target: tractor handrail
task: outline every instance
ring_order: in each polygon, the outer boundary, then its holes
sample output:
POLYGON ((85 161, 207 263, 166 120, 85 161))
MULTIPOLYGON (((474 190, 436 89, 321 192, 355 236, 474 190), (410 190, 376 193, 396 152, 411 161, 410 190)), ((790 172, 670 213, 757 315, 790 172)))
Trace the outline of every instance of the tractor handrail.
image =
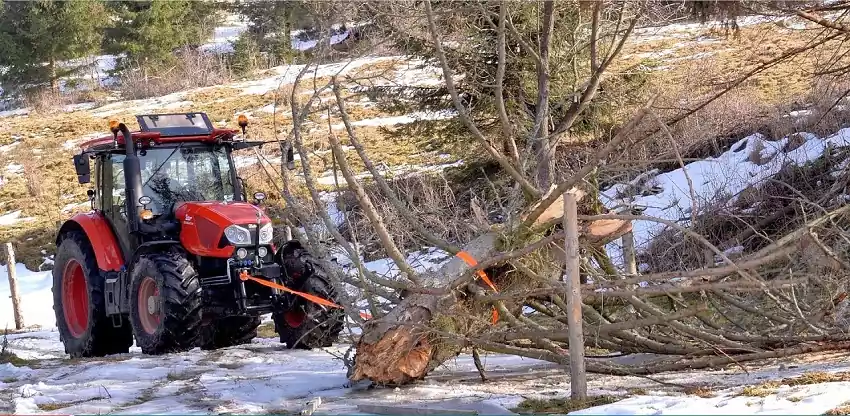
MULTIPOLYGON (((215 129, 208 135, 182 136, 163 136, 158 132, 148 132, 134 131, 129 134, 133 141, 139 142, 152 141, 157 145, 172 143, 190 142, 213 143, 221 141, 231 141, 238 131, 230 129, 215 129)), ((99 138, 93 139, 85 142, 80 145, 84 152, 91 150, 94 147, 108 145, 110 149, 115 149, 112 146, 114 137, 110 134, 99 138)), ((125 146, 127 140, 123 137, 119 135, 116 140, 117 146, 125 146)))

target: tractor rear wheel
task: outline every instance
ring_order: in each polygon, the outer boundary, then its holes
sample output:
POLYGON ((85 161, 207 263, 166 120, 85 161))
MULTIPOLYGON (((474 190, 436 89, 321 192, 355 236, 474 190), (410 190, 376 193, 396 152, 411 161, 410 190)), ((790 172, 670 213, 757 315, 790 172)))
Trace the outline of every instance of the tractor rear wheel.
POLYGON ((166 253, 156 253, 142 256, 132 268, 130 296, 132 325, 137 344, 145 354, 155 355, 164 353, 186 351, 196 346, 201 328, 202 306, 202 293, 199 278, 194 268, 185 256, 177 251, 166 253))
MULTIPOLYGON (((308 349, 325 347, 329 347, 336 341, 343 327, 344 313, 341 309, 324 306, 299 297, 291 309, 273 313, 272 317, 281 342, 286 344, 288 348, 308 349)), ((303 262, 305 267, 298 267, 298 270, 310 270, 310 275, 301 277, 303 283, 294 289, 314 295, 338 304, 336 291, 325 273, 306 251, 297 250, 291 255, 300 257, 296 260, 290 259, 284 259, 284 264, 289 266, 295 263, 303 262)))
POLYGON ((94 252, 87 238, 82 233, 72 232, 64 236, 58 247, 53 270, 53 286, 54 308, 58 330, 66 352, 73 358, 102 356, 110 354, 127 353, 133 342, 131 327, 128 321, 123 319, 120 326, 115 327, 111 318, 106 315, 104 291, 105 280, 97 265, 94 252))
POLYGON ((259 317, 255 316, 230 316, 216 319, 203 327, 201 343, 201 348, 207 350, 211 350, 250 343, 257 335, 257 329, 261 322, 259 317))

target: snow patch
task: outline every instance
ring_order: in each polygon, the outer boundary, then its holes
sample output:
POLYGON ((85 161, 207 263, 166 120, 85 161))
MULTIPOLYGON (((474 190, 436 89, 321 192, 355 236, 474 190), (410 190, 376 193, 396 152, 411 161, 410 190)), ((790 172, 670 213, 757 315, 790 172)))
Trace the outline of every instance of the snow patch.
MULTIPOLYGON (((694 185, 693 193, 697 199, 696 203, 701 206, 730 197, 729 205, 735 201, 735 196, 749 187, 756 186, 770 178, 789 165, 801 166, 822 156, 829 147, 844 147, 850 144, 850 129, 843 129, 828 138, 820 138, 808 133, 798 134, 804 141, 800 146, 786 152, 782 151, 791 139, 790 136, 777 141, 769 141, 759 134, 748 136, 735 143, 730 149, 716 158, 709 158, 688 164, 684 168, 654 176, 649 182, 655 190, 651 192, 634 192, 631 184, 619 184, 603 191, 604 201, 610 209, 621 209, 627 207, 643 207, 645 215, 676 221, 686 226, 690 220, 694 203, 691 199, 688 176, 694 185), (768 160, 760 160, 756 163, 750 159, 756 154, 772 157, 768 160)), ((666 227, 662 224, 645 221, 633 221, 634 233, 638 248, 645 245, 666 227)), ((648 189, 650 185, 645 185, 643 189, 648 189)))
POLYGON ((11 212, 1 215, 0 216, 0 226, 8 226, 18 224, 22 222, 26 222, 35 220, 31 217, 20 218, 21 210, 11 212))
MULTIPOLYGON (((457 115, 456 111, 450 110, 435 112, 416 112, 399 116, 381 117, 350 122, 353 127, 370 126, 388 126, 413 123, 418 121, 435 120, 440 120, 452 118, 457 115)), ((332 129, 337 130, 345 130, 344 122, 332 125, 332 129)))
MULTIPOLYGON (((23 264, 17 263, 15 267, 18 289, 21 299, 21 309, 25 326, 32 326, 36 325, 45 328, 55 327, 55 317, 53 309, 52 272, 34 272, 30 270, 23 264)), ((15 326, 12 304, 8 301, 10 294, 8 283, 8 276, 7 267, 3 266, 0 270, 0 299, 7 300, 0 303, 0 327, 5 328, 14 328, 15 326)))

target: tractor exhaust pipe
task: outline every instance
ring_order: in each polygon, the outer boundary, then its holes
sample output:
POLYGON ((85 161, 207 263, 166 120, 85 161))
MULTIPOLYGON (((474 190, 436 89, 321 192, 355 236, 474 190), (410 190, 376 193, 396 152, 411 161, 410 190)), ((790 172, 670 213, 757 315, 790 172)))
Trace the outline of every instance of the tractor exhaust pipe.
POLYGON ((131 233, 139 232, 141 223, 139 216, 138 201, 142 194, 142 187, 140 161, 136 153, 135 144, 130 131, 124 123, 119 123, 118 130, 123 134, 126 155, 123 164, 125 180, 125 189, 126 197, 125 204, 129 228, 131 233))

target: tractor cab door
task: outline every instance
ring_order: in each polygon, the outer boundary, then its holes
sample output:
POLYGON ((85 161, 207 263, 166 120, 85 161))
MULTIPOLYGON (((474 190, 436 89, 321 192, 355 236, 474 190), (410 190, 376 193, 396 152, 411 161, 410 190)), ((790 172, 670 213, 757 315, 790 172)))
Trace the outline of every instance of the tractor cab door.
POLYGON ((100 191, 100 203, 105 216, 114 228, 118 241, 125 256, 131 255, 139 244, 138 238, 130 235, 126 212, 125 202, 126 194, 123 164, 125 156, 121 154, 105 155, 101 166, 101 180, 99 185, 100 191))

